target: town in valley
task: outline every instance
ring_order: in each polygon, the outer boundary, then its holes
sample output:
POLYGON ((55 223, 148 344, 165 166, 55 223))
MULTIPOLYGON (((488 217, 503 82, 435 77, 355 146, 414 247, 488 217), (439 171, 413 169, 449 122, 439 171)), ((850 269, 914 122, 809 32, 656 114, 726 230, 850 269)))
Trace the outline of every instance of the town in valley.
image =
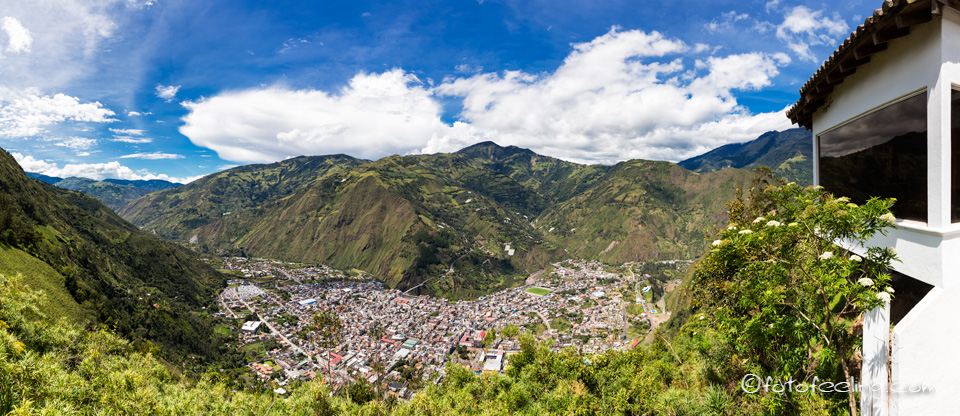
POLYGON ((455 301, 391 289, 359 270, 343 271, 323 266, 308 266, 266 259, 222 257, 222 268, 234 277, 219 295, 220 310, 214 315, 234 321, 240 333, 240 348, 247 356, 250 384, 284 394, 302 381, 319 378, 338 387, 362 380, 400 398, 409 398, 428 384, 441 382, 447 364, 463 365, 480 374, 504 372, 512 354, 519 352, 521 334, 530 334, 555 350, 574 349, 586 354, 633 348, 653 337, 654 329, 670 317, 664 295, 677 287, 690 261, 675 260, 610 266, 595 261, 565 260, 529 276, 523 285, 471 300, 455 301))

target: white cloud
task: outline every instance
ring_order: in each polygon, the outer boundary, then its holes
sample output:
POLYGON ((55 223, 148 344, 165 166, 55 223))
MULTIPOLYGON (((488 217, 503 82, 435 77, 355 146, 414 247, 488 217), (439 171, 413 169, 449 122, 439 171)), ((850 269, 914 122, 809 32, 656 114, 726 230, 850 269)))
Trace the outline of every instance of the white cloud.
POLYGON ((750 18, 749 14, 743 13, 738 13, 734 11, 729 11, 721 14, 719 17, 715 18, 706 24, 705 25, 706 30, 711 33, 716 33, 731 30, 736 22, 750 18))
POLYGON ((10 153, 25 171, 39 173, 50 176, 61 177, 82 177, 100 180, 111 178, 130 180, 140 180, 159 179, 183 183, 187 183, 200 177, 177 178, 164 174, 156 174, 143 170, 134 170, 115 161, 104 163, 65 164, 61 167, 53 162, 37 159, 31 156, 15 152, 10 153))
POLYGON ((0 30, 0 42, 6 51, 12 52, 4 57, 0 70, 0 85, 36 87, 46 91, 60 90, 78 78, 90 75, 104 41, 113 35, 117 27, 114 20, 126 7, 123 0, 32 0, 28 1, 4 1, 0 7, 0 30))
POLYGON ((703 43, 698 43, 694 45, 693 52, 695 54, 704 52, 709 50, 712 48, 708 45, 703 43))
POLYGON ((30 52, 30 48, 33 41, 31 34, 17 19, 8 16, 3 18, 0 27, 6 33, 8 40, 7 52, 18 54, 22 52, 30 52))
POLYGON ((96 102, 81 103, 78 98, 58 93, 53 95, 45 95, 34 89, 16 90, 0 87, 0 137, 30 137, 46 132, 48 128, 68 121, 103 123, 117 121, 110 117, 115 115, 113 111, 96 102))
POLYGON ((222 93, 202 101, 182 103, 188 111, 180 131, 196 145, 214 150, 222 159, 235 162, 269 162, 299 155, 343 153, 373 159, 392 154, 425 153, 455 150, 484 140, 530 148, 540 153, 585 163, 612 163, 633 158, 680 160, 724 144, 751 140, 768 131, 791 127, 782 111, 754 115, 737 102, 734 92, 766 88, 790 58, 784 54, 749 53, 701 59, 686 65, 683 58, 702 50, 658 33, 615 29, 591 41, 573 45, 573 51, 553 73, 530 74, 517 70, 444 79, 440 85, 429 89, 413 75, 397 69, 378 74, 359 74, 337 93, 312 90, 293 91, 280 86, 222 93), (463 109, 453 126, 441 121, 440 98, 460 97, 463 109))
POLYGON ((156 96, 162 99, 166 102, 170 102, 174 100, 181 86, 170 86, 156 85, 156 96))
POLYGON ((822 10, 813 11, 805 6, 796 6, 785 15, 784 21, 777 28, 777 37, 782 41, 786 42, 789 47, 800 59, 816 63, 817 59, 810 49, 811 46, 824 45, 833 45, 837 43, 836 37, 847 32, 847 25, 839 15, 834 13, 832 17, 826 16, 822 10))
POLYGON ((781 0, 770 0, 772 1, 768 1, 765 5, 765 9, 767 13, 774 11, 779 7, 781 0))
POLYGON ((441 107, 415 76, 398 69, 378 74, 358 74, 338 93, 332 94, 316 90, 292 90, 281 87, 274 87, 222 93, 202 101, 182 103, 190 112, 183 118, 184 124, 179 130, 196 145, 214 150, 225 160, 240 162, 260 162, 275 161, 298 155, 343 153, 366 158, 377 158, 394 153, 407 153, 423 147, 432 136, 445 134, 450 128, 440 120, 441 107))
POLYGON ((533 75, 520 72, 490 73, 446 81, 436 89, 439 94, 463 97, 462 123, 455 125, 451 136, 432 139, 425 152, 449 151, 482 139, 492 139, 501 144, 527 147, 542 153, 577 161, 610 163, 631 158, 680 160, 719 145, 752 139, 769 130, 790 128, 789 120, 780 112, 753 115, 737 103, 733 90, 756 90, 770 85, 780 66, 790 61, 785 54, 771 55, 752 53, 709 58, 699 62, 693 73, 688 72, 680 59, 663 61, 667 55, 689 52, 689 48, 678 40, 669 39, 656 32, 620 31, 616 29, 590 42, 576 45, 575 50, 553 74, 533 75))
POLYGON ((64 138, 46 139, 50 141, 56 141, 55 146, 65 147, 74 150, 86 150, 94 146, 98 141, 95 139, 83 137, 70 137, 68 138, 64 138))
POLYGON ((125 129, 109 128, 109 132, 110 131, 116 134, 124 135, 137 136, 142 136, 145 130, 139 129, 125 129))
POLYGON ((150 112, 142 112, 134 111, 130 111, 127 113, 127 117, 137 117, 142 116, 151 115, 154 113, 150 112))
POLYGON ((151 153, 137 153, 120 156, 119 158, 123 159, 130 158, 146 160, 180 159, 185 157, 179 154, 166 153, 156 152, 151 153))
POLYGON ((137 137, 126 135, 117 135, 109 140, 116 142, 128 143, 133 144, 137 144, 152 143, 154 139, 145 137, 137 137))
MULTIPOLYGON (((301 38, 290 38, 284 42, 282 46, 278 52, 278 54, 283 54, 287 52, 292 49, 299 47, 305 44, 309 44, 310 42, 309 40, 301 38)), ((322 41, 320 44, 322 45, 322 41)))

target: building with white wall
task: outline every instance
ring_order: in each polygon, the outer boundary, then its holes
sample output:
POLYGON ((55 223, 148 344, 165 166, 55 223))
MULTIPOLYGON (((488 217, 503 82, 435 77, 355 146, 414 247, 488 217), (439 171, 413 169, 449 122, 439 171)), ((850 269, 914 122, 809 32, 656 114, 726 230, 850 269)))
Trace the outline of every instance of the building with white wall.
POLYGON ((957 2, 949 0, 888 0, 839 47, 800 91, 802 97, 787 113, 792 121, 812 131, 814 151, 814 182, 835 194, 861 202, 871 196, 898 198, 894 208, 897 229, 871 240, 869 245, 896 248, 902 262, 893 264, 895 300, 864 317, 862 382, 868 390, 861 393, 861 412, 865 415, 960 415, 960 315, 960 13, 957 2))

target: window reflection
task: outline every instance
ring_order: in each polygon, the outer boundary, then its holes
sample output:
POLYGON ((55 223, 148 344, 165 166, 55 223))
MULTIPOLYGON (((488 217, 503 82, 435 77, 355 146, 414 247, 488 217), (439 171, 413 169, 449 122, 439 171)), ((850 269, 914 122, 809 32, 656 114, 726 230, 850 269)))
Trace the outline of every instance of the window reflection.
POLYGON ((871 197, 890 197, 898 199, 892 210, 898 218, 927 221, 927 149, 926 92, 883 108, 818 137, 820 185, 837 196, 847 196, 855 203, 863 203, 871 197))

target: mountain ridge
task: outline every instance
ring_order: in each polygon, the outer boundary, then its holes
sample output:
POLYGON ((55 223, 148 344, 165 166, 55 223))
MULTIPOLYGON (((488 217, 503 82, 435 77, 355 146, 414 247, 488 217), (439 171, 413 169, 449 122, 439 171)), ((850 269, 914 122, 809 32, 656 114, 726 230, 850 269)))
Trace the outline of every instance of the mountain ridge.
POLYGON ((548 266, 549 262, 572 256, 590 255, 610 262, 695 257, 704 247, 703 230, 719 225, 722 216, 696 215, 694 211, 703 205, 720 212, 736 186, 748 183, 750 172, 738 170, 698 174, 667 162, 631 161, 612 166, 578 164, 538 154, 528 149, 483 142, 451 153, 386 157, 376 161, 364 161, 346 156, 303 156, 271 164, 249 165, 214 174, 178 188, 152 193, 118 210, 125 219, 171 240, 196 244, 205 250, 237 250, 242 254, 325 264, 340 268, 360 268, 376 275, 393 288, 410 288, 436 276, 449 275, 422 287, 422 292, 457 298, 475 296, 516 285, 527 275, 548 266), (728 184, 729 190, 705 187, 702 183, 728 184), (601 221, 591 220, 593 211, 604 213, 601 221))

